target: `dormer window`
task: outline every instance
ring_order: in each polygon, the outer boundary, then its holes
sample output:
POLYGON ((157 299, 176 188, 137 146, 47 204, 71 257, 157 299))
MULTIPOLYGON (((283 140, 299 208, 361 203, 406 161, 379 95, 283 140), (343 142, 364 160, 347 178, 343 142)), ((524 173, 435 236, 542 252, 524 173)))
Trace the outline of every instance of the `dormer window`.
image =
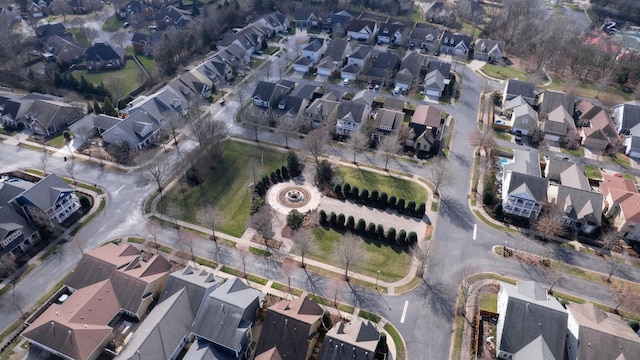
POLYGON ((278 105, 278 109, 283 110, 284 110, 286 105, 285 101, 281 101, 278 105))
POLYGON ((565 210, 565 214, 567 214, 567 215, 571 213, 573 210, 573 206, 571 205, 567 205, 569 206, 566 206, 565 210))

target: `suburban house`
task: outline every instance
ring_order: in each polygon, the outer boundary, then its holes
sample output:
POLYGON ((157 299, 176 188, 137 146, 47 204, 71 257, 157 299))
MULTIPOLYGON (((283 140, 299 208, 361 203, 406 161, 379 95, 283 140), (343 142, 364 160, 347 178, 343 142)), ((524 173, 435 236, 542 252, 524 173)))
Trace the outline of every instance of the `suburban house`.
POLYGON ((413 87, 419 77, 425 58, 417 52, 407 52, 401 62, 400 69, 396 74, 394 81, 394 85, 399 88, 407 90, 413 87))
POLYGON ((303 98, 309 101, 311 101, 322 96, 316 92, 319 87, 315 85, 311 84, 302 84, 296 87, 291 93, 292 96, 303 98))
POLYGON ((438 60, 431 59, 428 61, 425 79, 425 95, 433 99, 437 99, 441 97, 446 87, 450 82, 451 64, 447 62, 438 60))
POLYGON ((359 19, 354 19, 349 22, 347 29, 347 36, 352 39, 360 41, 367 42, 372 41, 378 33, 379 28, 377 23, 373 21, 369 20, 359 19))
POLYGON ((613 226, 624 239, 631 241, 640 241, 640 194, 632 180, 604 173, 602 175, 603 179, 600 186, 603 196, 604 207, 606 215, 612 219, 613 226))
MULTIPOLYGON (((197 270, 191 264, 170 274, 162 291, 157 305, 134 332, 129 340, 115 358, 115 360, 153 360, 158 358, 161 351, 163 359, 175 359, 187 342, 194 342, 193 323, 205 299, 211 292, 222 284, 222 280, 214 276, 210 271, 203 269, 197 270)), ((205 341, 201 341, 197 344, 208 344, 214 352, 215 346, 205 341)), ((196 348, 196 342, 191 346, 196 348)))
POLYGON ((618 133, 626 136, 624 143, 626 149, 626 153, 631 157, 640 158, 640 148, 632 146, 633 138, 640 137, 640 103, 634 101, 629 102, 614 106, 612 116, 618 133))
MULTIPOLYGON (((39 241, 40 237, 37 229, 23 217, 16 213, 14 209, 6 203, 0 204, 0 259, 8 255, 12 258, 18 258, 25 254, 32 246, 39 241)), ((6 185, 4 183, 0 183, 0 199, 6 185)))
POLYGON ((210 99, 212 95, 212 88, 213 84, 211 80, 202 74, 201 74, 192 70, 183 73, 179 76, 170 81, 167 85, 182 96, 190 104, 195 104, 201 101, 210 99))
POLYGON ((290 87, 281 82, 275 83, 264 81, 259 81, 253 94, 251 98, 252 99, 253 105, 265 108, 273 108, 276 104, 281 95, 289 93, 293 87, 290 87))
POLYGON ((75 269, 66 280, 66 284, 71 293, 66 300, 52 304, 22 333, 32 344, 63 358, 82 360, 92 360, 97 358, 110 341, 119 336, 123 336, 120 329, 127 327, 122 315, 140 318, 145 312, 166 281, 171 265, 165 258, 159 255, 144 255, 132 245, 117 245, 110 243, 85 253, 75 269))
POLYGON ((502 103, 505 104, 509 100, 516 98, 518 96, 522 96, 525 101, 530 105, 533 105, 535 100, 535 89, 534 84, 529 82, 523 81, 516 79, 508 79, 503 92, 503 96, 502 103))
POLYGON ((472 38, 466 35, 444 31, 440 36, 440 53, 457 56, 467 56, 469 51, 472 46, 472 38))
MULTIPOLYGON (((567 134, 577 131, 575 125, 572 115, 562 106, 558 106, 555 110, 549 112, 546 118, 542 117, 542 129, 544 133, 544 139, 553 143, 561 143, 567 134)), ((527 104, 522 106, 528 106, 527 104)))
POLYGON ((518 281, 516 285, 502 283, 498 296, 498 313, 496 355, 498 359, 564 359, 568 315, 566 311, 556 298, 547 294, 546 290, 538 283, 531 281, 518 281))
POLYGON ((320 21, 319 14, 316 10, 311 8, 305 7, 296 7, 294 16, 295 26, 299 28, 307 29, 312 28, 319 26, 320 21))
POLYGON ((323 38, 311 38, 309 42, 306 46, 302 48, 302 57, 311 59, 313 64, 317 64, 322 57, 326 49, 326 44, 323 38))
POLYGON ((301 57, 296 61, 295 61, 293 65, 294 71, 302 73, 306 73, 310 72, 311 68, 313 65, 313 61, 311 58, 307 57, 301 57))
POLYGON ((148 20, 153 20, 154 12, 153 8, 142 1, 138 0, 131 0, 126 4, 119 9, 118 14, 121 19, 129 19, 131 24, 136 25, 141 19, 148 20))
POLYGON ((26 183, 32 185, 11 200, 12 205, 16 211, 31 221, 34 225, 54 229, 60 226, 80 209, 80 204, 73 187, 68 184, 61 178, 54 174, 51 174, 34 184, 26 183))
POLYGON ((268 14, 263 16, 262 19, 266 20, 270 25, 275 33, 288 33, 290 27, 290 22, 287 16, 279 12, 273 12, 275 13, 268 14))
POLYGON ((352 52, 348 55, 347 60, 347 65, 357 65, 361 69, 363 69, 373 54, 374 53, 372 48, 368 46, 359 46, 352 52))
POLYGON ((555 110, 559 107, 561 107, 566 111, 573 116, 576 100, 575 96, 562 92, 555 91, 549 90, 545 90, 536 95, 535 105, 539 114, 541 115, 550 113, 555 110))
POLYGON ((587 234, 593 233, 601 224, 603 204, 603 195, 597 192, 563 185, 549 186, 549 202, 554 205, 562 212, 563 220, 563 225, 576 233, 581 232, 587 234))
POLYGON ((384 23, 380 25, 377 41, 380 43, 395 45, 405 45, 408 41, 408 32, 406 27, 404 24, 392 23, 384 23))
POLYGON ((318 331, 325 311, 312 298, 300 297, 294 300, 283 300, 267 309, 260 338, 256 348, 256 354, 261 354, 275 348, 282 359, 293 359, 308 360, 312 354, 319 335, 318 331))
POLYGON ((486 12, 482 4, 477 0, 458 0, 458 12, 461 17, 469 21, 476 21, 484 16, 486 12))
POLYGON ((306 121, 310 124, 312 128, 317 128, 330 122, 330 120, 335 119, 338 107, 340 103, 338 100, 332 99, 323 98, 315 99, 304 112, 306 121))
POLYGON ((140 96, 129 103, 125 109, 121 109, 121 114, 125 116, 129 116, 138 111, 146 112, 157 124, 162 125, 168 117, 179 116, 184 116, 189 106, 188 101, 179 93, 169 86, 165 86, 149 96, 140 96))
POLYGON ((581 304, 569 303, 567 307, 568 317, 568 331, 567 344, 568 360, 627 359, 637 356, 640 352, 640 338, 627 323, 618 315, 605 312, 591 303, 581 304))
POLYGON ((404 146, 412 147, 416 156, 421 157, 437 154, 444 129, 444 120, 441 116, 441 109, 430 105, 419 105, 416 108, 409 124, 411 133, 404 146))
MULTIPOLYGON (((605 149, 612 143, 619 140, 619 136, 609 112, 604 109, 602 109, 589 120, 588 125, 581 128, 580 130, 580 134, 582 138, 582 145, 594 151, 600 151, 605 149)), ((631 146, 631 142, 626 142, 623 144, 631 146)), ((624 140, 627 141, 629 137, 624 140)))
POLYGON ((186 27, 191 21, 190 10, 182 10, 177 8, 172 5, 168 5, 161 8, 158 12, 154 13, 154 20, 158 30, 163 30, 175 28, 176 29, 182 29, 186 27))
POLYGON ((345 40, 333 40, 328 43, 326 48, 324 57, 320 61, 317 66, 317 70, 318 74, 326 76, 330 76, 333 74, 338 72, 342 66, 347 49, 350 49, 349 43, 345 40))
POLYGON ((536 219, 540 213, 542 206, 547 203, 547 199, 548 179, 541 177, 540 165, 537 152, 533 151, 514 150, 514 161, 504 165, 503 170, 502 193, 503 199, 502 203, 504 212, 509 214, 532 219, 536 219))
POLYGON ((205 62, 199 65, 191 71, 197 78, 199 73, 210 80, 212 84, 212 90, 222 87, 225 83, 230 81, 234 79, 234 75, 233 70, 229 64, 214 57, 212 57, 205 62))
POLYGON ((87 48, 85 55, 85 61, 87 65, 87 70, 93 71, 112 70, 120 69, 125 66, 125 56, 124 49, 116 45, 105 42, 99 42, 87 48))
POLYGON ((538 115, 532 107, 528 104, 524 104, 513 109, 511 116, 511 121, 512 125, 511 132, 515 133, 519 133, 523 135, 528 135, 533 133, 538 127, 538 115))
POLYGON ((59 64, 71 64, 77 62, 85 56, 86 48, 84 45, 76 42, 72 39, 55 35, 56 36, 49 37, 43 45, 43 49, 46 52, 42 55, 46 58, 51 57, 59 64))
POLYGON ((587 99, 582 99, 575 102, 574 116, 574 120, 577 126, 582 127, 589 126, 591 119, 604 109, 600 106, 596 105, 591 101, 587 99))
POLYGON ((368 320, 364 320, 357 318, 348 323, 343 322, 339 322, 330 329, 325 336, 321 353, 319 359, 324 360, 350 359, 367 360, 373 360, 375 357, 375 351, 380 338, 380 332, 373 323, 368 320))
POLYGON ((379 84, 382 86, 388 83, 394 76, 400 61, 398 57, 395 53, 389 52, 385 52, 383 53, 379 53, 376 58, 371 69, 367 73, 368 78, 368 82, 374 84, 379 84))
POLYGON ((442 23, 448 19, 452 12, 445 4, 445 1, 431 1, 433 2, 420 3, 420 10, 422 15, 425 21, 429 22, 438 23, 442 23))
POLYGON ((48 137, 50 137, 63 130, 83 116, 85 111, 84 104, 70 104, 55 100, 35 99, 24 112, 21 120, 24 124, 26 128, 32 130, 36 133, 48 137))
POLYGON ((67 31, 65 25, 62 23, 54 23, 52 24, 48 23, 43 25, 37 26, 35 33, 35 39, 40 45, 44 45, 51 37, 58 36, 66 39, 72 41, 74 40, 73 34, 67 31))
POLYGON ((304 111, 310 102, 307 99, 295 96, 285 94, 279 98, 276 105, 272 110, 272 120, 275 126, 276 125, 283 120, 289 121, 289 124, 301 124, 303 121, 299 121, 304 115, 304 111))
POLYGON ((493 40, 489 39, 477 39, 475 43, 473 57, 476 60, 485 61, 490 63, 494 63, 502 60, 504 52, 505 43, 502 41, 493 40))
POLYGON ((114 144, 120 146, 126 143, 130 149, 142 150, 155 143, 156 134, 160 131, 160 127, 146 112, 140 111, 132 114, 123 119, 102 114, 97 115, 93 114, 86 115, 93 117, 93 122, 98 133, 103 139, 105 143, 114 144))
POLYGON ((161 43, 163 34, 162 32, 153 32, 149 34, 135 32, 131 40, 134 51, 137 54, 149 55, 155 52, 158 47, 161 43))
POLYGON ((402 111, 380 108, 371 113, 371 115, 375 129, 371 136, 373 140, 378 141, 392 133, 397 133, 402 126, 405 114, 402 111))
POLYGON ((240 278, 233 278, 226 281, 221 285, 213 290, 203 301, 194 323, 193 330, 197 337, 206 340, 232 352, 236 358, 243 358, 247 356, 252 338, 252 326, 255 322, 260 305, 262 293, 249 287, 240 278))
POLYGON ((416 24, 416 25, 410 35, 410 47, 416 47, 425 50, 430 53, 432 53, 439 50, 440 46, 439 39, 440 32, 437 28, 416 24))
POLYGON ((345 35, 347 27, 349 23, 353 18, 353 16, 349 12, 345 11, 341 11, 334 14, 329 13, 325 15, 322 20, 323 30, 329 33, 340 35, 345 35))
POLYGON ((341 101, 337 107, 336 118, 336 134, 345 136, 349 136, 353 132, 358 132, 368 119, 371 111, 370 107, 364 104, 351 102, 352 101, 341 101))

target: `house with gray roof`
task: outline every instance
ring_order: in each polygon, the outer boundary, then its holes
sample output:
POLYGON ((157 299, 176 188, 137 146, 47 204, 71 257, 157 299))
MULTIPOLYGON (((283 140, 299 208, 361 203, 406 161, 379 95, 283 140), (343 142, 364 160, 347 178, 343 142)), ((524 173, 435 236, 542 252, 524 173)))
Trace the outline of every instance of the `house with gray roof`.
POLYGON ((295 84, 293 85, 285 84, 281 82, 276 83, 265 81, 259 81, 251 97, 253 105, 269 109, 274 107, 277 103, 277 101, 283 94, 287 94, 293 89, 295 84))
POLYGON ((568 315, 568 331, 567 344, 568 360, 632 359, 640 353, 640 338, 627 323, 618 315, 603 311, 591 303, 581 304, 569 303, 567 307, 568 315))
POLYGON ((544 117, 542 119, 542 129, 544 133, 544 139, 551 142, 556 143, 562 142, 567 134, 577 131, 573 117, 563 106, 559 106, 544 117))
MULTIPOLYGON (((24 218, 17 213, 8 203, 0 204, 0 258, 8 255, 14 258, 18 258, 26 253, 33 245, 39 241, 40 237, 37 228, 24 218)), ((2 190, 2 184, 0 184, 0 193, 2 190)))
POLYGON ((292 300, 283 300, 268 309, 265 318, 260 338, 256 348, 256 354, 261 354, 275 348, 281 357, 285 359, 294 359, 307 360, 312 354, 319 335, 318 331, 321 325, 324 309, 310 298, 303 297, 292 300))
POLYGON ((292 96, 294 96, 306 99, 310 101, 314 100, 314 95, 318 86, 311 84, 300 84, 302 85, 296 87, 291 93, 292 96))
POLYGON ((375 124, 375 131, 371 135, 372 139, 376 141, 381 140, 384 136, 388 136, 393 133, 397 133, 403 125, 405 112, 382 108, 380 108, 371 114, 372 120, 375 124))
POLYGON ((199 270, 190 265, 182 269, 178 270, 170 274, 160 296, 159 303, 185 288, 189 301, 189 305, 194 318, 197 316, 204 303, 204 300, 208 297, 210 293, 222 284, 222 280, 216 277, 208 270, 201 269, 199 270))
POLYGON ((496 355, 498 359, 551 359, 560 360, 564 359, 566 334, 568 314, 564 307, 539 284, 532 281, 520 281, 515 285, 501 283, 501 288, 498 295, 498 319, 496 335, 496 355))
POLYGON ((458 56, 467 56, 472 44, 472 38, 469 36, 457 33, 453 33, 448 31, 444 31, 440 36, 440 51, 442 54, 446 54, 458 56))
POLYGON ((238 278, 229 279, 208 295, 200 311, 193 327, 193 331, 198 337, 211 342, 228 350, 238 358, 247 356, 249 349, 249 345, 252 340, 252 326, 255 321, 260 304, 262 294, 258 291, 250 288, 238 278))
POLYGON ((375 352, 380 337, 380 333, 375 324, 367 320, 357 318, 348 323, 339 322, 330 329, 325 336, 319 360, 344 360, 348 359, 363 360, 374 360, 376 355, 375 352))
POLYGON ((569 162, 562 160, 551 158, 549 158, 545 169, 545 176, 551 181, 562 185, 584 190, 592 190, 584 170, 584 165, 569 162))
POLYGON ((146 112, 157 124, 162 125, 168 117, 177 116, 184 116, 188 108, 188 101, 178 92, 169 86, 165 86, 149 96, 140 96, 130 102, 125 109, 120 112, 129 116, 138 111, 146 112))
POLYGON ((409 38, 407 29, 406 25, 397 23, 382 23, 380 27, 378 34, 378 42, 381 43, 395 45, 403 45, 407 43, 409 38))
POLYGON ((482 39, 477 39, 475 43, 473 56, 475 60, 485 61, 490 63, 494 63, 502 60, 504 53, 505 42, 496 40, 488 39, 480 38, 482 39))
POLYGON ((534 84, 529 82, 523 81, 516 79, 508 79, 506 83, 505 88, 503 92, 503 97, 502 102, 503 104, 512 99, 518 96, 522 96, 525 101, 530 105, 533 105, 535 100, 535 89, 534 84))
POLYGON ((555 110, 559 107, 561 107, 573 117, 574 111, 575 109, 576 97, 570 94, 558 91, 545 90, 536 95, 535 103, 539 114, 548 114, 555 110))
POLYGON ((450 83, 451 73, 451 63, 444 61, 429 58, 427 66, 425 80, 425 94, 430 97, 435 98, 439 98, 447 85, 450 83))
POLYGON ((148 114, 143 111, 137 111, 123 119, 113 117, 105 122, 106 115, 97 115, 94 123, 99 132, 106 143, 113 144, 120 146, 126 143, 130 149, 142 150, 155 143, 156 137, 161 128, 148 114), (99 127, 106 123, 110 125, 114 122, 114 125, 104 130, 99 127))
MULTIPOLYGON (((227 352, 223 349, 214 345, 207 341, 202 339, 196 338, 187 351, 182 360, 232 360, 236 358, 227 352)), ((259 360, 257 357, 253 360, 259 360)))
POLYGON ((4 125, 9 126, 15 128, 19 126, 17 125, 23 121, 24 115, 29 109, 34 100, 30 99, 21 98, 7 99, 3 105, 2 111, 0 116, 4 125))
POLYGON ((337 112, 338 107, 340 103, 338 100, 324 97, 314 100, 308 107, 304 112, 306 121, 313 128, 317 128, 325 124, 329 123, 331 119, 335 119, 337 112))
POLYGON ((374 53, 373 47, 365 46, 359 46, 350 53, 347 58, 347 66, 352 65, 357 65, 362 70, 367 64, 367 63, 374 53))
POLYGON ((369 83, 378 84, 383 86, 389 82, 394 77, 398 67, 400 63, 400 59, 395 53, 391 52, 385 52, 383 53, 379 53, 376 57, 372 67, 366 74, 368 75, 369 79, 369 83))
POLYGON ((407 90, 413 87, 420 75, 421 70, 425 60, 425 58, 417 52, 407 52, 401 62, 400 69, 396 74, 394 81, 394 86, 402 88, 407 90))
POLYGON ((306 73, 310 72, 311 68, 313 65, 313 61, 311 58, 307 57, 300 57, 299 59, 295 61, 293 65, 294 71, 302 73, 306 73))
POLYGON ((532 133, 539 128, 538 119, 538 115, 530 105, 526 104, 517 107, 513 109, 510 120, 512 125, 511 132, 515 133, 519 133, 523 135, 528 135, 532 133))
POLYGON ((213 82, 206 76, 192 69, 191 71, 186 71, 168 83, 168 86, 178 93, 179 93, 186 99, 189 104, 194 104, 200 101, 210 99, 212 95, 212 90, 213 82))
POLYGON ((288 33, 290 26, 290 22, 287 16, 279 12, 275 12, 270 14, 264 15, 262 18, 266 20, 270 25, 275 33, 288 33))
POLYGON ((541 211, 542 205, 546 204, 547 200, 548 179, 541 177, 541 171, 537 152, 533 151, 514 150, 514 162, 504 165, 503 172, 502 188, 501 192, 503 199, 502 203, 504 212, 509 214, 527 218, 536 219, 541 211))
POLYGON ((33 101, 28 108, 23 112, 23 116, 19 121, 23 122, 26 128, 32 130, 36 133, 48 137, 50 137, 63 130, 81 118, 85 112, 84 104, 71 104, 53 100, 38 100, 33 101))
POLYGON ((344 61, 345 53, 350 47, 349 45, 350 43, 344 40, 332 40, 327 45, 324 57, 320 61, 317 66, 318 74, 322 75, 329 76, 338 71, 339 71, 344 61))
POLYGON ((57 63, 70 65, 71 64, 79 61, 85 56, 86 46, 66 37, 56 35, 47 39, 43 46, 43 48, 46 52, 42 55, 46 57, 50 55, 54 58, 57 63))
POLYGON ((409 43, 410 47, 416 47, 425 50, 430 53, 432 53, 439 50, 440 43, 439 42, 440 31, 438 29, 433 27, 416 24, 416 25, 410 35, 410 41, 409 43))
POLYGON ((378 33, 379 29, 378 25, 375 21, 362 19, 354 19, 349 22, 347 29, 347 36, 351 38, 359 41, 368 42, 373 40, 378 33))
POLYGON ((328 33, 332 33, 340 35, 346 35, 346 29, 349 23, 353 18, 353 17, 349 12, 345 11, 341 11, 333 14, 327 14, 323 17, 322 22, 323 30, 328 33))
POLYGON ((313 64, 317 64, 320 60, 323 55, 326 48, 326 42, 321 38, 312 38, 307 45, 302 48, 302 57, 305 57, 311 59, 313 64))
POLYGON ((272 120, 275 125, 282 121, 288 121, 288 124, 294 125, 300 123, 300 119, 304 116, 304 111, 310 102, 307 99, 295 96, 285 94, 280 97, 272 111, 272 120))
POLYGON ((30 220, 33 224, 51 229, 56 229, 79 210, 81 206, 73 188, 62 179, 54 174, 50 174, 12 199, 11 202, 14 209, 30 220))
POLYGON ((172 5, 168 5, 163 7, 158 11, 154 15, 154 20, 156 25, 159 30, 165 30, 171 28, 182 29, 188 25, 191 21, 190 10, 182 10, 177 8, 172 5))
POLYGON ((367 121, 371 111, 370 107, 361 103, 355 103, 351 101, 341 101, 337 107, 336 120, 337 118, 336 127, 336 133, 339 135, 349 136, 353 132, 358 132, 367 121))
POLYGON ((617 105, 612 108, 612 117, 618 133, 628 137, 625 139, 626 153, 635 158, 640 158, 640 148, 631 145, 631 143, 634 137, 640 137, 640 103, 633 101, 632 101, 617 105))
POLYGON ((87 70, 92 71, 116 70, 125 66, 126 61, 125 56, 124 49, 119 46, 106 42, 98 42, 86 49, 85 56, 85 61, 87 65, 87 70))
POLYGON ((307 7, 296 7, 294 12, 294 16, 295 26, 298 28, 308 29, 310 28, 317 27, 320 23, 320 16, 319 12, 315 9, 307 7))
POLYGON ((593 233, 601 224, 603 205, 603 197, 602 193, 561 185, 549 187, 549 202, 554 205, 562 212, 563 220, 563 225, 576 233, 581 232, 587 234, 593 233))

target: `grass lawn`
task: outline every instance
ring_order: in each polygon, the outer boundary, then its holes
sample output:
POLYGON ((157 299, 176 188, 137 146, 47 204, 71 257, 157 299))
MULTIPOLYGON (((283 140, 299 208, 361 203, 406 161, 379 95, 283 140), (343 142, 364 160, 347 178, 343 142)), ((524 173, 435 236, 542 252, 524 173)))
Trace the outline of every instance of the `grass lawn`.
POLYGON ((268 46, 268 48, 263 52, 268 55, 272 55, 281 48, 274 46, 268 46))
POLYGON ((140 62, 145 69, 150 73, 153 73, 157 67, 157 65, 154 59, 153 58, 142 55, 138 55, 137 57, 140 62))
POLYGON ((172 188, 159 204, 158 209, 161 213, 165 213, 168 205, 173 204, 179 208, 178 218, 185 221, 208 227, 198 215, 207 205, 213 205, 222 216, 216 223, 216 230, 239 238, 245 230, 250 208, 250 194, 251 190, 248 186, 252 180, 251 167, 246 165, 253 159, 263 160, 258 178, 261 179, 263 175, 268 174, 286 163, 286 154, 255 145, 232 141, 225 142, 223 158, 216 167, 215 171, 208 174, 200 186, 189 188, 182 194, 179 186, 172 188))
POLYGON ((406 358, 405 354, 406 350, 405 349, 405 345, 400 334, 391 323, 387 323, 383 328, 387 331, 394 342, 396 349, 396 353, 394 358, 398 360, 403 360, 406 358))
POLYGON ((58 148, 61 148, 65 146, 66 144, 63 134, 61 134, 57 136, 46 141, 45 143, 46 145, 58 148))
MULTIPOLYGON (((612 96, 615 103, 621 103, 625 101, 633 100, 633 94, 625 92, 617 88, 610 86, 608 86, 600 91, 597 88, 597 84, 586 82, 579 82, 573 90, 575 91, 577 96, 592 98, 605 96, 603 95, 608 94, 612 96)), ((554 77, 551 85, 546 88, 549 90, 565 91, 565 83, 561 78, 554 77)))
POLYGON ((119 87, 123 94, 127 94, 139 86, 139 78, 138 74, 141 70, 135 61, 128 60, 124 68, 114 71, 93 72, 89 72, 86 70, 77 70, 72 73, 77 80, 80 80, 82 76, 89 82, 96 86, 103 83, 108 90, 115 87, 119 87))
POLYGON ((108 32, 114 32, 120 29, 123 25, 123 21, 119 20, 117 16, 114 15, 106 19, 102 27, 102 30, 108 32))
MULTIPOLYGON (((367 239, 363 241, 365 245, 366 260, 349 270, 376 278, 378 269, 380 272, 380 279, 389 282, 400 280, 408 273, 411 260, 411 257, 405 252, 399 249, 380 242, 367 239)), ((315 244, 316 249, 309 253, 308 257, 325 263, 338 266, 335 262, 335 257, 333 254, 335 242, 342 237, 342 234, 333 230, 327 230, 320 227, 312 230, 312 232, 315 236, 315 244)))
POLYGON ((508 133, 504 131, 500 131, 495 129, 493 131, 495 137, 498 139, 506 141, 511 141, 512 137, 511 134, 508 133))
POLYGON ((602 174, 600 169, 599 168, 595 166, 585 165, 585 171, 588 178, 591 178, 598 179, 602 178, 602 174))
POLYGON ((72 34, 75 41, 84 45, 89 46, 91 45, 91 42, 88 40, 83 31, 78 28, 69 28, 66 30, 72 34))
POLYGON ((356 186, 361 190, 366 188, 370 192, 373 190, 378 190, 380 194, 385 191, 389 196, 396 196, 397 199, 404 198, 407 203, 412 200, 418 204, 427 200, 427 193, 425 189, 418 184, 411 181, 390 176, 383 175, 365 170, 361 168, 354 168, 338 165, 336 169, 343 181, 342 185, 349 183, 351 187, 356 186))
POLYGON ((496 313, 497 311, 497 294, 486 292, 482 292, 478 300, 478 303, 479 309, 489 311, 496 313))
POLYGON ((506 79, 515 78, 522 80, 526 80, 528 77, 527 73, 521 70, 517 69, 513 67, 506 66, 501 66, 493 64, 485 64, 481 69, 488 75, 495 78, 506 80, 506 79))
POLYGON ((569 154, 579 157, 584 157, 585 153, 584 154, 584 150, 581 146, 580 148, 574 150, 570 150, 563 148, 560 149, 562 153, 569 154))

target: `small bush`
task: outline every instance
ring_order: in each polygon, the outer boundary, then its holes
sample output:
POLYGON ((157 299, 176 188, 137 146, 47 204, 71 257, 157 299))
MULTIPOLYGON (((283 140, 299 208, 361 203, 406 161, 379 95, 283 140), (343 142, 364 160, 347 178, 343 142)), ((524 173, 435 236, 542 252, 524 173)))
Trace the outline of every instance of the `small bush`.
POLYGON ((353 186, 351 190, 350 199, 357 200, 359 195, 359 190, 357 186, 353 186))
POLYGON ((278 179, 275 173, 276 172, 272 172, 270 175, 270 179, 271 183, 276 184, 278 183, 278 179))
POLYGON ((482 200, 484 205, 489 206, 493 205, 494 201, 494 197, 490 190, 486 189, 485 190, 483 193, 483 197, 482 200))
POLYGON ((342 192, 342 188, 340 184, 336 184, 333 189, 336 196, 336 197, 341 199, 343 196, 342 192))
POLYGON ((376 232, 376 225, 372 222, 370 222, 367 227, 367 231, 366 231, 368 236, 370 237, 374 237, 376 232))
POLYGON ((320 183, 326 184, 330 182, 333 177, 333 168, 332 170, 331 165, 325 158, 318 166, 318 178, 320 183))
POLYGON ((402 245, 404 245, 406 240, 407 234, 405 230, 400 230, 397 235, 397 242, 401 244, 402 245))
POLYGON ((337 216, 337 221, 336 226, 343 228, 345 225, 345 215, 341 213, 337 216))
POLYGON ((386 237, 386 241, 390 244, 394 243, 396 240, 396 232, 395 228, 391 227, 387 232, 386 237))
POLYGON ((356 226, 356 232, 362 235, 365 233, 366 227, 366 223, 364 219, 359 219, 356 226))
POLYGON ((370 196, 370 202, 377 205, 379 200, 379 194, 378 190, 372 190, 370 196))
POLYGON ((355 220, 353 216, 349 216, 347 219, 346 226, 347 229, 351 231, 354 231, 355 229, 355 220))
POLYGON ((280 168, 279 168, 275 170, 275 173, 277 178, 279 182, 282 182, 283 180, 282 173, 280 168))
POLYGON ((498 219, 502 219, 504 216, 502 203, 497 203, 499 204, 496 204, 493 210, 494 214, 494 216, 498 219))
POLYGON ((359 200, 363 203, 367 203, 369 200, 369 192, 366 188, 362 190, 359 195, 359 200))
POLYGON ((376 228, 376 237, 381 240, 385 239, 384 238, 384 228, 382 224, 378 224, 376 228))
POLYGON ((637 333, 639 330, 640 332, 640 322, 639 322, 636 320, 630 320, 628 323, 631 328, 637 333))
POLYGON ((416 233, 412 231, 413 232, 409 232, 408 236, 407 241, 409 245, 416 243, 418 240, 417 234, 416 233))
POLYGON ((422 218, 425 214, 426 210, 426 206, 424 202, 421 202, 418 206, 416 213, 416 216, 422 218))
POLYGON ((266 176, 265 175, 262 179, 262 182, 265 188, 268 189, 270 184, 270 181, 268 177, 266 176))
POLYGON ((388 207, 388 196, 385 191, 380 194, 380 196, 378 201, 379 207, 384 208, 388 207))
POLYGON ((290 179, 290 175, 288 170, 286 166, 283 165, 281 168, 281 173, 284 180, 287 181, 290 179))
POLYGON ((322 225, 326 225, 327 223, 327 215, 325 211, 324 210, 320 210, 319 214, 320 218, 320 222, 322 225))
POLYGON ((337 214, 336 216, 335 212, 331 212, 329 216, 329 223, 331 227, 335 227, 337 223, 337 214))
POLYGON ((396 207, 396 201, 397 201, 395 196, 390 196, 392 197, 389 197, 387 205, 388 208, 395 209, 396 207))
POLYGON ((348 198, 351 191, 351 187, 349 183, 345 183, 343 187, 343 191, 345 199, 346 198, 348 198))
POLYGON ((404 213, 405 211, 405 200, 404 198, 400 198, 397 202, 396 206, 396 210, 400 213, 404 213))
POLYGON ((80 206, 81 204, 82 209, 86 210, 90 208, 91 207, 91 203, 90 199, 83 195, 82 194, 79 198, 80 206))
POLYGON ((299 175, 300 171, 299 160, 297 155, 294 151, 290 150, 287 154, 287 166, 291 177, 295 177, 299 175))
POLYGON ((408 214, 413 215, 415 215, 416 211, 416 205, 415 201, 408 201, 406 209, 408 214))
POLYGON ((286 218, 287 225, 293 230, 297 230, 301 227, 304 220, 304 214, 300 213, 298 210, 294 209, 289 212, 286 218))

